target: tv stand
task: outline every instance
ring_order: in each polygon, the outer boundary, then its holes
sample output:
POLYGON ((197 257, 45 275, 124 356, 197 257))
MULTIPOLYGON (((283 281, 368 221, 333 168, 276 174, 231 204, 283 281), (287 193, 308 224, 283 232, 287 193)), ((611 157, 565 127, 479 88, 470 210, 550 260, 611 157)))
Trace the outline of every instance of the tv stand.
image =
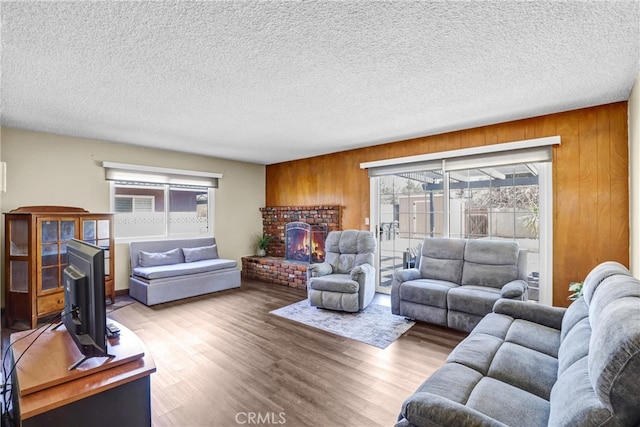
MULTIPOLYGON (((66 369, 69 371, 71 371, 77 368, 84 363, 84 362, 93 357, 102 357, 100 356, 83 356, 83 357, 75 362, 66 369)), ((116 357, 112 355, 107 355, 106 357, 111 358, 116 357)))
POLYGON ((37 338, 38 332, 29 336, 30 330, 11 334, 11 353, 12 361, 20 359, 12 376, 12 382, 15 386, 13 394, 14 419, 23 427, 49 426, 103 426, 126 425, 151 426, 150 397, 150 374, 156 370, 152 357, 148 354, 144 345, 134 333, 122 325, 110 320, 121 329, 119 338, 108 340, 108 351, 113 357, 90 357, 71 371, 68 365, 82 356, 72 339, 63 327, 56 330, 49 329, 37 338))

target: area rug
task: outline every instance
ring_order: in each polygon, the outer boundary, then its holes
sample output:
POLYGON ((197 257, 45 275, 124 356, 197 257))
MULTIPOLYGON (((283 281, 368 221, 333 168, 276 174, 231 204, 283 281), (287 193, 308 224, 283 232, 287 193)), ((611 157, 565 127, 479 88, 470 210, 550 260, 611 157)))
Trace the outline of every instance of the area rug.
POLYGON ((304 300, 270 312, 272 314, 311 326, 341 336, 363 342, 376 347, 384 349, 412 327, 416 323, 399 316, 392 314, 389 307, 371 304, 365 309, 357 313, 350 313, 321 309, 310 306, 308 300, 304 300))

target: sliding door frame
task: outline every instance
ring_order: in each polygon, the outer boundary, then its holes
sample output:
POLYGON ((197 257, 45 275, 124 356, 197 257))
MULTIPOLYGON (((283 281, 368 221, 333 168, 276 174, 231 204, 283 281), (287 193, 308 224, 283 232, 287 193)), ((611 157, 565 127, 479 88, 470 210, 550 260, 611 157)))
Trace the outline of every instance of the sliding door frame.
MULTIPOLYGON (((432 166, 440 160, 443 172, 447 170, 447 161, 460 162, 468 158, 471 163, 476 162, 491 161, 492 156, 503 158, 513 158, 513 164, 522 163, 537 163, 540 169, 539 180, 539 212, 540 284, 538 302, 547 305, 552 305, 553 284, 553 193, 552 160, 550 154, 551 146, 560 144, 560 136, 544 138, 485 146, 459 150, 363 163, 359 166, 363 169, 369 169, 370 183, 370 210, 371 214, 370 227, 380 243, 380 208, 380 176, 387 175, 394 175, 397 171, 420 170, 425 167, 432 166), (535 158, 540 156, 540 161, 517 161, 518 158, 535 158), (548 148, 547 159, 543 160, 544 154, 543 150, 548 148)), ((445 235, 449 236, 449 215, 448 176, 444 181, 445 194, 444 201, 445 214, 444 219, 445 235)), ((380 273, 380 245, 378 243, 376 257, 376 286, 378 290, 382 290, 379 285, 380 273)))

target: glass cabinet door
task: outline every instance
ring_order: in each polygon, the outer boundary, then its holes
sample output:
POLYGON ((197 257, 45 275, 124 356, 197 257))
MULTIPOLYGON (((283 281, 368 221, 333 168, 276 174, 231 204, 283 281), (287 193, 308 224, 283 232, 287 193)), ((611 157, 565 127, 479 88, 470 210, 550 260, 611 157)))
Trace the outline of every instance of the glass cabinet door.
POLYGON ((9 265, 9 276, 10 284, 9 288, 11 292, 15 292, 28 293, 28 259, 28 252, 29 220, 23 220, 13 219, 8 222, 8 230, 6 230, 9 236, 9 254, 10 258, 9 265), (16 257, 26 257, 22 259, 16 257))
POLYGON ((105 270, 105 275, 110 276, 110 219, 86 219, 82 221, 82 240, 97 246, 104 250, 105 270))
POLYGON ((52 290, 61 286, 61 282, 62 272, 68 263, 67 259, 66 246, 69 241, 75 237, 76 229, 76 222, 73 220, 45 220, 40 222, 40 241, 41 249, 40 258, 41 274, 39 286, 42 291, 52 290))

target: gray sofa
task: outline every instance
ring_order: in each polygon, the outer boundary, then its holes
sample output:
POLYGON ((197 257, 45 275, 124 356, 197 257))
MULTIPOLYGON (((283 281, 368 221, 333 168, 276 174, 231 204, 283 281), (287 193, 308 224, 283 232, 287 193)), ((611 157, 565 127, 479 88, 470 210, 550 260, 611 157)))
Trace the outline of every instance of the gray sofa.
POLYGON ((240 271, 237 267, 237 261, 228 259, 219 258, 217 245, 214 237, 202 238, 144 241, 133 242, 129 243, 131 271, 129 283, 130 287, 129 292, 130 296, 146 305, 152 305, 205 294, 228 289, 240 287, 240 271))
POLYGON ((640 426, 640 281, 632 277, 626 267, 614 262, 606 262, 593 269, 584 281, 583 296, 571 304, 568 309, 546 306, 530 302, 499 300, 495 307, 449 355, 446 364, 433 373, 403 404, 396 427, 427 426, 640 426))
POLYGON ((485 240, 472 240, 449 238, 426 238, 419 249, 415 268, 396 271, 392 282, 391 295, 392 313, 417 320, 433 323, 468 332, 472 330, 485 315, 491 312, 494 304, 500 298, 528 300, 528 285, 526 281, 527 251, 519 248, 515 241, 485 240))

